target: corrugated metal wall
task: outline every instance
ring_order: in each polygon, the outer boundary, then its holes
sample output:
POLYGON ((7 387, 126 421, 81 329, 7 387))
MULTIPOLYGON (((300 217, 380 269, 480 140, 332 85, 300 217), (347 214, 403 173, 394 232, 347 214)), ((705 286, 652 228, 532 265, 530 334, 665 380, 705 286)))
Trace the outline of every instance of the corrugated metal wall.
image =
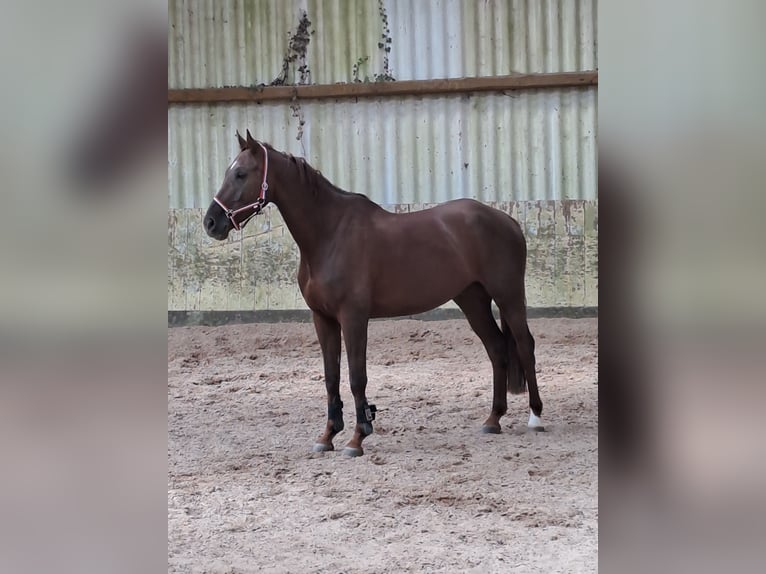
POLYGON ((287 83, 326 84, 355 81, 354 66, 359 63, 356 78, 362 80, 386 73, 398 80, 492 76, 520 73, 581 71, 597 69, 596 0, 169 0, 169 88, 195 88, 270 84, 279 76, 288 47, 290 34, 295 32, 303 11, 307 12, 312 31, 305 56, 309 74, 302 82, 293 65, 287 83))
MULTIPOLYGON (((199 221, 237 150, 234 131, 246 129, 279 149, 305 157, 339 187, 362 193, 395 211, 409 211, 458 197, 474 197, 511 213, 522 223, 529 245, 527 293, 530 306, 597 306, 596 87, 490 93, 278 102, 258 104, 170 105, 168 114, 169 242, 168 307, 175 310, 305 309, 294 279, 298 254, 276 208, 250 222, 246 233, 217 244, 205 236, 199 221)), ((353 81, 430 79, 596 69, 596 0, 221 0, 169 0, 169 88, 248 86, 278 82, 324 84, 353 81)))
POLYGON ((238 151, 234 131, 249 128, 255 137, 269 142, 277 148, 304 157, 342 189, 365 193, 377 202, 388 206, 403 203, 434 203, 460 197, 471 197, 484 201, 582 199, 595 199, 596 187, 595 89, 570 88, 565 90, 483 94, 466 97, 413 97, 353 102, 314 101, 299 104, 303 127, 290 107, 282 103, 265 103, 261 105, 174 106, 169 109, 169 201, 171 208, 206 207, 221 183, 226 168, 238 151))

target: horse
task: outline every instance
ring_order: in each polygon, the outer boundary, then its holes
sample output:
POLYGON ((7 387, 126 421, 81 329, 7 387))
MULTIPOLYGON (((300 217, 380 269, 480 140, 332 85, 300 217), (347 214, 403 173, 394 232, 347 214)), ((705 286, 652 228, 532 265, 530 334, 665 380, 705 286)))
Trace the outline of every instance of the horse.
POLYGON ((372 318, 388 318, 424 313, 454 299, 485 347, 493 370, 493 398, 490 413, 481 430, 486 433, 501 433, 500 418, 507 413, 507 393, 522 394, 528 389, 530 412, 528 428, 543 431, 542 408, 535 371, 534 339, 528 328, 525 292, 526 242, 519 223, 508 214, 471 199, 456 199, 419 212, 393 214, 364 195, 339 189, 303 159, 278 151, 267 143, 253 139, 248 129, 245 138, 236 133, 240 151, 226 170, 222 184, 202 220, 206 232, 212 239, 225 240, 232 229, 240 230, 268 204, 276 205, 301 253, 297 277, 302 296, 311 311, 322 354, 327 398, 328 423, 312 449, 316 452, 334 451, 333 438, 344 429, 343 404, 340 394, 341 336, 345 343, 357 425, 343 452, 350 456, 363 456, 362 441, 372 433, 377 408, 367 400, 366 354, 368 323, 372 318), (492 300, 500 310, 500 328, 492 312, 492 300))

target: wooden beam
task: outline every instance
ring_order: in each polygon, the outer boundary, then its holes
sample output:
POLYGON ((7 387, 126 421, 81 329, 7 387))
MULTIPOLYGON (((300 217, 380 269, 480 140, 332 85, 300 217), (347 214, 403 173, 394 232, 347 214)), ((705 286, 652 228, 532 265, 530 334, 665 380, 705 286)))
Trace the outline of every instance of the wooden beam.
POLYGON ((509 91, 527 89, 543 89, 588 86, 598 85, 598 71, 540 74, 528 74, 450 79, 394 81, 388 82, 344 83, 317 85, 206 88, 198 89, 168 89, 168 104, 182 104, 240 102, 291 101, 295 99, 364 98, 387 96, 402 96, 448 94, 493 91, 509 91))

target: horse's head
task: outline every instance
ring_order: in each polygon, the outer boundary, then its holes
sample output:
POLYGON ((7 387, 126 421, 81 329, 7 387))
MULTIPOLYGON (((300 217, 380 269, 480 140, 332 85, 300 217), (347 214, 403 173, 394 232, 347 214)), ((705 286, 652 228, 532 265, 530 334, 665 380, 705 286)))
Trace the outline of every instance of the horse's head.
POLYGON ((205 230, 210 237, 219 240, 226 239, 231 229, 240 229, 268 203, 267 191, 268 159, 268 151, 264 146, 252 138, 248 129, 246 140, 236 133, 241 151, 227 169, 221 187, 215 196, 203 219, 205 230))

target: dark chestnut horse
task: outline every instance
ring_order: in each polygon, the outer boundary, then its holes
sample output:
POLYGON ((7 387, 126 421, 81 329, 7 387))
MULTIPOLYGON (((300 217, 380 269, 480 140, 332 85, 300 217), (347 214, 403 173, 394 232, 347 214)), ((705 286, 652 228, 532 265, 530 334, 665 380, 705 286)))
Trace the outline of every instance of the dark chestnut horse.
POLYGON ((391 214, 363 195, 341 191, 300 158, 276 151, 270 145, 253 140, 248 130, 246 140, 237 133, 241 151, 226 171, 222 185, 203 219, 208 236, 224 241, 232 228, 239 229, 269 203, 276 205, 300 250, 299 286, 313 318, 323 356, 329 416, 324 432, 313 447, 315 451, 333 450, 333 437, 345 427, 339 388, 341 341, 343 335, 348 357, 350 384, 355 404, 356 428, 344 451, 351 456, 363 455, 362 441, 374 431, 375 407, 367 402, 366 354, 368 322, 372 318, 412 315, 430 310, 454 299, 485 346, 493 367, 493 398, 491 412, 483 427, 483 432, 500 433, 500 419, 507 411, 507 392, 522 393, 528 385, 530 410, 528 427, 542 431, 542 406, 535 375, 534 340, 527 326, 524 279, 526 259, 526 243, 518 223, 508 215, 474 200, 458 199, 427 210, 406 214, 391 214), (501 331, 491 311, 493 299, 501 312, 501 331))

